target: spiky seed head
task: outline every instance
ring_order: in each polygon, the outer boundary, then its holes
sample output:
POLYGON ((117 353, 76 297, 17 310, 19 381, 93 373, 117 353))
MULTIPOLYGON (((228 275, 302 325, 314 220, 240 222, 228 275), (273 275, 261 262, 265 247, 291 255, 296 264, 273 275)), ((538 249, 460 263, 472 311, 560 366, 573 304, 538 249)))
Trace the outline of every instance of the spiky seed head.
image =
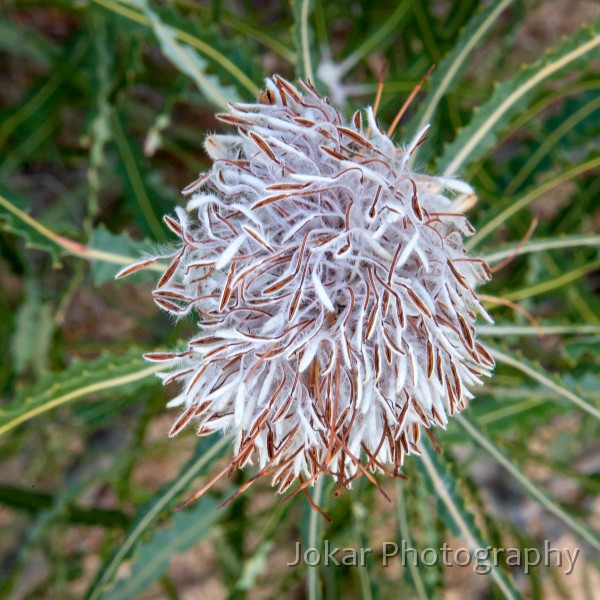
POLYGON ((464 408, 481 376, 489 375, 494 361, 475 337, 476 312, 490 320, 474 289, 491 276, 483 260, 466 255, 462 238, 475 232, 459 208, 472 200, 473 189, 460 180, 412 172, 407 160, 426 132, 420 131, 410 145, 399 148, 380 130, 370 107, 347 122, 310 84, 301 83, 300 88, 275 75, 255 104, 236 104, 218 119, 235 127, 234 134, 208 136, 204 145, 213 162, 211 169, 184 190, 188 205, 164 220, 179 238, 179 246, 154 293, 155 302, 177 317, 191 313, 198 318, 199 330, 184 352, 148 355, 148 359, 174 362, 164 381, 180 381, 182 391, 169 405, 183 408, 170 433, 175 436, 191 420, 200 436, 229 431, 235 438, 231 470, 257 461, 259 475, 268 475, 281 493, 300 480, 299 490, 315 482, 322 472, 337 478, 339 488, 349 485, 355 477, 380 470, 398 476, 406 455, 419 452, 420 429, 447 425, 448 416, 464 408))

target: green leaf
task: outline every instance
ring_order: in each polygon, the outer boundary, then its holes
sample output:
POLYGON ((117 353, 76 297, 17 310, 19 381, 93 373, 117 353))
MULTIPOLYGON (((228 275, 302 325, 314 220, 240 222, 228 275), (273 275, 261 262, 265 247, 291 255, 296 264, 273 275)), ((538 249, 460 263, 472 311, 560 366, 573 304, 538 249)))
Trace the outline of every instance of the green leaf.
MULTIPOLYGON (((55 65, 52 75, 23 100, 16 108, 3 118, 0 124, 0 149, 8 149, 5 142, 23 123, 31 122, 33 132, 40 128, 39 123, 41 113, 51 102, 56 100, 64 90, 64 84, 78 69, 89 48, 88 40, 82 36, 68 50, 63 57, 56 56, 55 65)), ((56 109, 54 108, 51 112, 55 117, 56 109)))
POLYGON ((138 544, 131 569, 126 577, 116 581, 114 588, 105 588, 101 598, 108 600, 127 600, 137 597, 141 592, 163 576, 168 569, 173 556, 200 542, 208 533, 217 518, 217 508, 220 502, 212 498, 204 496, 188 509, 176 512, 168 525, 155 530, 150 538, 138 544))
POLYGON ((341 76, 346 73, 359 63, 373 51, 382 49, 396 40, 400 39, 400 32, 398 31, 412 14, 412 8, 415 0, 404 0, 398 3, 396 8, 389 16, 379 28, 370 35, 350 54, 340 63, 339 68, 341 76))
POLYGON ((518 301, 526 299, 566 286, 590 273, 600 269, 600 260, 588 262, 576 268, 561 274, 555 277, 530 286, 512 291, 503 295, 503 299, 510 301, 518 301))
POLYGON ((166 240, 166 230, 155 210, 155 204, 151 200, 140 170, 140 162, 122 126, 120 116, 114 111, 110 119, 112 134, 117 147, 121 156, 121 160, 124 171, 124 176, 132 195, 136 201, 139 214, 143 217, 142 224, 146 226, 149 233, 153 235, 156 240, 166 240))
POLYGON ((103 566, 96 579, 87 591, 86 600, 97 600, 105 594, 109 585, 123 561, 133 552, 143 536, 154 524, 159 516, 171 508, 174 501, 188 486, 192 480, 205 472, 221 455, 225 448, 230 442, 230 437, 223 437, 217 441, 213 439, 204 439, 198 444, 196 454, 182 469, 177 478, 166 485, 145 505, 141 507, 133 524, 114 553, 103 566))
POLYGON ((143 25, 150 26, 158 40, 165 55, 179 70, 192 78, 209 101, 221 109, 227 108, 227 103, 237 101, 238 95, 236 91, 222 83, 217 76, 208 73, 208 64, 205 58, 228 73, 234 80, 238 82, 254 97, 258 91, 258 87, 238 65, 219 47, 215 45, 216 41, 214 35, 207 40, 201 39, 199 31, 192 34, 174 24, 165 21, 159 13, 151 8, 147 0, 93 0, 105 8, 143 25))
POLYGON ((549 511, 562 521, 577 535, 592 545, 596 550, 600 550, 600 536, 587 525, 577 520, 569 514, 549 496, 532 482, 530 478, 523 473, 506 454, 497 447, 489 437, 479 430, 477 426, 460 413, 454 417, 456 421, 473 439, 479 445, 493 458, 507 470, 523 488, 531 496, 549 511))
POLYGON ((483 335, 494 337, 523 336, 539 336, 540 331, 547 335, 571 335, 594 334, 600 333, 600 324, 564 324, 551 322, 545 323, 538 322, 538 327, 529 326, 513 325, 498 323, 491 325, 479 325, 478 332, 483 335))
MULTIPOLYGON (((410 128, 413 136, 427 124, 430 123, 440 102, 445 95, 459 84, 459 76, 466 66, 470 55, 491 29, 503 11, 515 1, 513 0, 498 0, 485 9, 476 13, 456 40, 451 51, 439 64, 430 79, 429 90, 418 112, 413 121, 416 125, 410 128)), ((421 150, 421 146, 415 149, 411 158, 412 164, 421 150)))
MULTIPOLYGON (((315 548, 320 546, 319 539, 322 535, 321 529, 323 517, 313 508, 308 504, 306 504, 303 522, 303 528, 306 533, 306 545, 310 548, 315 548)), ((318 569, 311 569, 308 571, 307 584, 307 596, 308 600, 320 600, 322 597, 322 591, 319 580, 318 573, 318 569)), ((322 502, 324 483, 324 477, 319 477, 313 487, 312 500, 316 506, 320 506, 322 502)))
POLYGON ((515 368, 533 380, 545 386, 571 402, 579 408, 598 419, 600 419, 600 409, 576 394, 567 389, 557 381, 553 380, 550 376, 546 375, 542 366, 533 364, 521 355, 517 356, 507 351, 501 351, 493 347, 488 347, 488 350, 492 356, 497 361, 515 368))
MULTIPOLYGON (((511 195, 522 186, 535 171, 538 166, 547 155, 553 150, 561 147, 561 139, 569 134, 577 128, 581 123, 585 122, 588 118, 597 122, 597 114, 592 117, 593 114, 600 110, 600 95, 593 95, 579 109, 570 114, 561 115, 561 122, 557 124, 553 123, 549 125, 549 130, 544 136, 534 153, 530 155, 525 163, 511 180, 506 190, 506 195, 511 195)), ((585 136, 586 139, 591 136, 585 136)))
POLYGON ((519 243, 513 243, 493 253, 482 256, 488 264, 496 264, 509 257, 515 257, 530 253, 539 252, 543 252, 554 249, 577 248, 592 246, 600 246, 600 235, 585 235, 577 234, 575 235, 565 235, 544 239, 538 239, 530 241, 525 244, 519 243))
MULTIPOLYGON (((411 525, 409 525, 409 505, 412 510, 417 509, 413 501, 418 491, 415 487, 419 486, 424 487, 421 478, 418 480, 414 479, 410 489, 406 491, 404 482, 400 480, 396 480, 396 486, 398 498, 397 505, 398 539, 399 543, 404 543, 408 548, 412 548, 414 543, 412 537, 411 530, 415 523, 411 520, 411 525), (411 502, 407 504, 409 493, 411 502)), ((430 583, 427 572, 416 565, 413 560, 408 560, 407 563, 409 575, 419 600, 427 600, 436 597, 435 592, 430 583)), ((434 527, 433 519, 429 519, 428 526, 434 527)), ((419 522, 419 531, 422 524, 419 522)))
POLYGON ((39 34, 36 30, 30 27, 25 27, 15 19, 8 21, 0 18, 0 50, 14 56, 18 56, 25 59, 32 59, 45 66, 50 66, 51 62, 59 57, 60 53, 60 47, 58 43, 54 42, 49 38, 39 34), (25 38, 28 43, 22 43, 25 38))
POLYGON ((600 166, 600 154, 596 152, 592 152, 589 157, 568 169, 563 170, 559 174, 532 187, 532 189, 514 199, 511 198, 507 207, 494 217, 488 219, 484 226, 479 229, 476 234, 465 243, 465 249, 471 250, 484 239, 489 235, 494 232, 510 218, 519 211, 526 207, 545 193, 553 189, 562 183, 573 179, 587 171, 592 170, 600 166))
MULTIPOLYGON (((489 545, 485 541, 476 523, 473 515, 466 506, 457 482, 445 460, 441 457, 430 451, 429 446, 422 445, 422 469, 427 475, 440 503, 444 505, 446 510, 441 511, 441 516, 448 528, 465 541, 471 551, 474 552, 489 545)), ((522 598, 511 579, 496 565, 488 559, 481 562, 490 569, 489 574, 496 584, 505 598, 510 599, 522 598)))
POLYGON ((114 56, 110 49, 110 45, 106 15, 97 9, 88 13, 87 25, 93 36, 93 48, 95 68, 94 86, 95 90, 96 110, 89 126, 89 166, 87 170, 88 190, 88 219, 95 219, 98 212, 101 183, 101 170, 107 163, 106 150, 107 144, 111 138, 111 129, 110 124, 113 107, 109 100, 114 84, 115 71, 114 56))
POLYGON ((598 33, 599 19, 593 26, 583 27, 574 34, 564 39, 556 48, 547 52, 533 64, 523 66, 513 78, 498 85, 489 101, 477 109, 469 124, 459 132, 455 139, 446 149, 437 166, 446 175, 454 175, 463 172, 466 167, 484 155, 494 144, 500 132, 510 124, 510 120, 527 107, 536 92, 544 82, 563 73, 568 69, 572 71, 581 65, 585 65, 600 55, 600 34, 598 33))
POLYGON ((227 88, 220 83, 217 77, 210 75, 207 71, 208 65, 204 58, 193 48, 179 43, 176 30, 168 24, 163 23, 159 16, 153 11, 145 0, 130 0, 133 4, 137 5, 150 20, 150 24, 161 46, 163 53, 180 71, 188 75, 196 84, 198 88, 212 104, 222 109, 227 109, 228 103, 239 101, 237 94, 232 88, 227 88))
MULTIPOLYGON (((100 282, 106 279, 110 272, 110 277, 114 277, 113 267, 108 265, 117 265, 122 268, 138 261, 145 250, 150 249, 149 243, 141 242, 136 242, 123 234, 116 236, 109 234, 101 225, 96 232, 91 245, 87 246, 59 235, 49 229, 27 214, 24 201, 10 192, 6 192, 6 197, 0 194, 0 207, 4 208, 4 212, 0 212, 0 228, 23 237, 26 241, 26 246, 46 251, 52 256, 54 268, 62 266, 60 251, 86 260, 95 262, 97 271, 94 275, 100 282), (128 247, 131 255, 114 252, 113 243, 120 248, 128 247), (108 263, 106 267, 99 268, 100 263, 108 263)), ((163 268, 158 264, 151 264, 146 268, 151 271, 163 272, 163 268)), ((0 182, 0 192, 5 190, 0 182)))
POLYGON ((0 436, 34 417, 70 402, 94 395, 112 393, 118 388, 121 394, 130 393, 135 390, 149 385, 147 379, 158 372, 164 365, 149 365, 143 358, 143 350, 133 346, 125 355, 117 355, 107 352, 93 360, 76 360, 63 371, 46 373, 35 386, 23 388, 17 394, 13 403, 0 407, 0 436))
POLYGON ((60 258, 59 247, 54 239, 46 234, 48 230, 27 214, 28 208, 28 201, 10 191, 0 181, 0 229, 19 236, 24 239, 26 247, 49 252, 54 267, 61 267, 62 263, 60 258))

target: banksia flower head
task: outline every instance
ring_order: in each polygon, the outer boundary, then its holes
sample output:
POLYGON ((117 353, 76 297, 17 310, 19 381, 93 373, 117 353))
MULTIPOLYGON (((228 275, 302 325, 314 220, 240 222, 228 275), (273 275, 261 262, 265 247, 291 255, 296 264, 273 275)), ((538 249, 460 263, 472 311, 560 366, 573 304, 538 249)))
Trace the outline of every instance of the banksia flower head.
POLYGON ((491 276, 483 260, 466 256, 462 238, 475 232, 458 208, 474 192, 460 180, 416 174, 407 164, 412 151, 423 140, 424 130, 408 146, 399 148, 380 130, 371 108, 347 121, 306 82, 298 89, 277 75, 268 81, 256 104, 236 104, 218 119, 237 128, 234 134, 208 136, 204 147, 213 160, 212 168, 184 190, 188 206, 164 220, 181 241, 154 293, 155 302, 175 316, 198 315, 200 332, 181 353, 148 354, 148 359, 171 361, 175 366, 164 381, 180 381, 183 390, 169 405, 183 408, 170 433, 175 436, 191 420, 201 436, 217 431, 234 433, 234 456, 226 472, 253 462, 259 464, 257 476, 268 475, 281 493, 298 480, 296 491, 314 483, 322 472, 335 477, 341 490, 357 477, 383 471, 398 476, 406 454, 419 453, 420 429, 447 425, 448 416, 464 408, 472 394, 468 389, 490 373, 494 361, 475 337, 476 312, 489 319, 473 288, 491 276))

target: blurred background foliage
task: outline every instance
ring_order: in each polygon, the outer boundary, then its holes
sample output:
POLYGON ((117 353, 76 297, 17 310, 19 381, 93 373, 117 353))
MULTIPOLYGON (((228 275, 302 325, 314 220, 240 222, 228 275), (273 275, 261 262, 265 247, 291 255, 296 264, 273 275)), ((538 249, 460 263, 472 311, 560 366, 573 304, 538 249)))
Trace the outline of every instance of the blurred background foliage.
POLYGON ((600 581, 597 568, 600 545, 600 386, 598 376, 600 349, 600 63, 599 4, 593 0, 403 0, 398 2, 237 0, 196 2, 189 0, 4 0, 0 8, 0 331, 3 358, 0 362, 0 597, 5 598, 383 598, 594 597, 600 581), (470 246, 499 269, 484 292, 497 326, 482 328, 482 337, 498 361, 496 373, 467 411, 436 436, 444 452, 438 457, 430 446, 406 463, 407 482, 380 481, 394 500, 390 505, 365 481, 336 499, 328 485, 315 491, 332 520, 329 525, 300 497, 283 505, 264 481, 220 511, 215 508, 252 472, 239 474, 181 512, 172 510, 217 470, 229 447, 226 439, 197 442, 191 430, 170 441, 166 437, 174 413, 163 408, 171 390, 162 390, 142 352, 171 347, 195 329, 191 321, 174 324, 153 305, 150 292, 157 273, 150 271, 115 284, 114 272, 147 251, 173 242, 160 218, 182 202, 178 191, 209 165, 201 146, 206 133, 226 130, 213 116, 230 101, 253 99, 268 74, 309 77, 347 113, 373 102, 384 63, 387 68, 378 118, 386 127, 431 64, 438 65, 394 134, 399 143, 426 121, 433 125, 416 161, 418 168, 458 174, 475 185, 480 200, 469 214, 478 231, 470 246), (526 576, 521 568, 502 564, 488 576, 474 574, 471 568, 381 566, 381 542, 402 540, 415 547, 542 547, 545 539, 555 547, 582 549, 573 575, 541 566, 526 576), (297 541, 313 545, 324 538, 339 546, 375 548, 364 567, 288 568, 297 541))

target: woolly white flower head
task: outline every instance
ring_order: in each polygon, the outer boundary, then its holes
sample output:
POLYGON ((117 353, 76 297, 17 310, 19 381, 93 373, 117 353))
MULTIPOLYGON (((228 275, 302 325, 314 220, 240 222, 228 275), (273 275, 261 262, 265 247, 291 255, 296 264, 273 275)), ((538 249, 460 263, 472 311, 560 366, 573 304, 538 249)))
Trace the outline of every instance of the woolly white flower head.
POLYGON ((236 127, 235 134, 208 136, 204 147, 214 162, 211 169, 183 191, 189 198, 186 211, 177 208, 177 219, 164 219, 182 241, 154 294, 155 301, 171 314, 198 314, 200 332, 182 353, 151 354, 148 359, 175 361, 175 368, 165 380, 182 382, 182 393, 169 404, 184 407, 170 433, 175 436, 190 420, 196 421, 198 435, 233 431, 235 440, 231 470, 257 460, 260 475, 270 475, 281 493, 299 479, 299 490, 315 482, 321 472, 336 477, 340 488, 359 476, 382 470, 398 476, 405 456, 418 451, 420 428, 442 425, 472 397, 468 388, 490 373, 494 361, 475 337, 475 311, 489 319, 472 288, 491 276, 483 260, 466 256, 461 238, 475 231, 457 209, 473 192, 463 181, 411 172, 406 161, 422 139, 424 131, 407 147, 399 148, 379 129, 371 108, 366 110, 366 128, 360 111, 348 122, 306 82, 298 89, 277 75, 268 81, 256 104, 236 104, 218 119, 236 127))

